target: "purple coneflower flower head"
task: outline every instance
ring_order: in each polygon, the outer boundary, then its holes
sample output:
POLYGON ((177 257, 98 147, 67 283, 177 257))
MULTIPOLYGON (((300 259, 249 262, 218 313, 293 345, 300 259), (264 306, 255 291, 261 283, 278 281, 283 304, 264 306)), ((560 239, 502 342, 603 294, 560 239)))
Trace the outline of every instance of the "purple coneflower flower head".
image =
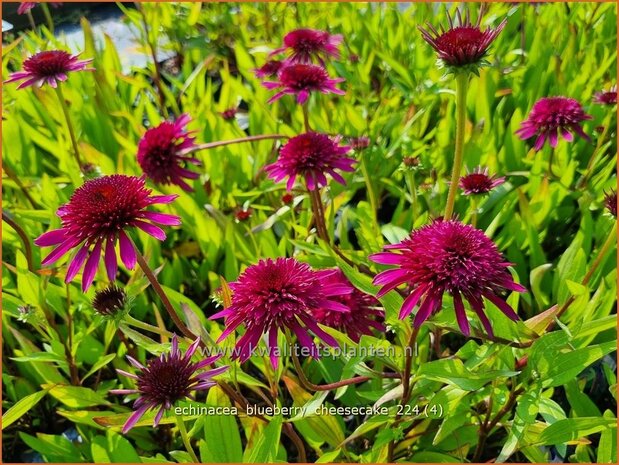
POLYGON ((459 10, 456 11, 457 24, 447 11, 448 26, 446 30, 440 25, 440 33, 431 23, 426 23, 427 30, 419 26, 423 38, 436 52, 443 64, 454 71, 466 67, 472 67, 472 71, 477 72, 478 67, 487 63, 484 59, 488 52, 489 47, 503 29, 507 21, 503 20, 496 28, 481 29, 481 20, 485 11, 482 6, 475 24, 471 22, 469 9, 467 7, 464 20, 459 10))
POLYGON ((146 131, 138 145, 137 160, 145 175, 157 184, 174 184, 189 192, 194 190, 184 179, 197 179, 201 175, 186 168, 187 164, 202 165, 199 160, 184 153, 196 146, 194 138, 190 136, 191 133, 187 131, 186 126, 191 120, 187 114, 182 114, 176 121, 163 123, 146 131))
POLYGON ((10 75, 8 80, 3 82, 8 83, 18 81, 24 81, 17 87, 19 89, 34 85, 41 86, 45 83, 49 84, 51 87, 56 88, 59 82, 67 80, 69 72, 78 71, 93 71, 95 68, 87 68, 87 65, 91 63, 93 59, 82 60, 78 60, 78 55, 73 55, 61 50, 53 50, 40 52, 26 59, 23 64, 24 71, 15 72, 10 75))
POLYGON ((312 313, 318 323, 337 329, 346 334, 355 342, 359 342, 362 335, 372 335, 372 328, 382 332, 386 329, 382 322, 384 318, 384 312, 380 307, 380 303, 376 298, 353 287, 342 271, 340 269, 319 271, 318 273, 323 275, 323 279, 328 282, 339 283, 345 286, 350 286, 352 289, 352 293, 333 298, 337 301, 342 303, 348 308, 348 312, 336 311, 325 308, 319 308, 312 311, 312 313))
POLYGON ((111 284, 104 289, 96 292, 95 296, 92 302, 93 307, 98 314, 105 317, 113 317, 115 316, 124 309, 127 302, 127 295, 123 289, 111 284))
POLYGON ((232 358, 243 362, 249 359, 263 334, 268 334, 267 341, 272 366, 277 369, 280 353, 277 341, 279 332, 289 330, 296 335, 300 345, 309 349, 312 356, 317 357, 316 347, 310 335, 309 331, 331 346, 338 346, 337 341, 318 326, 311 311, 322 308, 345 312, 349 310, 345 305, 337 301, 336 297, 352 293, 352 286, 330 281, 328 276, 313 271, 308 265, 291 258, 262 259, 255 265, 248 267, 230 287, 233 293, 231 306, 212 316, 211 319, 225 317, 225 329, 218 341, 222 341, 242 324, 246 327, 245 334, 238 339, 232 358))
POLYGON ((286 64, 282 61, 278 60, 268 60, 264 65, 259 68, 254 69, 254 73, 257 78, 261 79, 267 77, 276 77, 279 70, 286 64))
POLYGON ((614 217, 617 218, 617 193, 615 190, 611 189, 608 193, 605 193, 605 206, 614 217))
POLYGON ((488 168, 477 167, 476 169, 460 178, 459 186, 463 191, 464 195, 486 194, 496 187, 506 182, 504 177, 496 177, 493 175, 489 175, 488 168))
POLYGON ((605 91, 598 92, 594 95, 593 102, 604 105, 613 105, 617 104, 617 87, 616 85, 605 91))
POLYGON ((220 113, 223 119, 228 121, 231 120, 235 119, 238 109, 236 108, 229 108, 220 113))
POLYGON ((515 132, 524 140, 537 136, 534 147, 536 151, 541 150, 547 139, 553 148, 557 146, 559 133, 568 142, 573 141, 573 132, 590 141, 589 136, 582 130, 581 123, 593 118, 585 113, 580 103, 574 99, 565 97, 549 97, 538 100, 533 106, 527 119, 522 122, 520 128, 515 132))
POLYGON ((128 355, 127 360, 139 371, 135 375, 122 370, 116 370, 119 374, 134 379, 137 385, 135 389, 121 389, 111 390, 110 393, 123 395, 128 394, 139 394, 138 398, 133 405, 134 412, 125 423, 122 430, 123 434, 128 432, 148 410, 159 409, 154 419, 153 426, 157 426, 162 418, 165 411, 170 409, 176 402, 187 398, 194 399, 192 392, 205 390, 215 385, 214 377, 226 371, 228 366, 219 367, 211 370, 199 372, 204 368, 212 364, 220 358, 220 354, 203 359, 195 364, 191 360, 200 342, 199 338, 191 344, 184 355, 179 348, 177 336, 173 335, 170 353, 163 353, 160 357, 152 359, 144 365, 128 355))
POLYGON ((339 46, 343 39, 342 35, 332 35, 325 31, 310 29, 298 29, 287 33, 284 37, 283 42, 284 46, 271 52, 271 56, 290 50, 289 61, 293 63, 311 63, 315 57, 321 64, 324 64, 324 60, 330 57, 339 58, 339 46))
POLYGON ((349 143, 352 149, 358 151, 363 150, 369 147, 370 143, 371 142, 369 137, 365 136, 361 136, 357 137, 352 137, 349 139, 349 143))
POLYGON ((42 261, 42 265, 48 265, 55 262, 73 249, 77 249, 68 267, 65 282, 70 282, 84 266, 82 288, 85 292, 93 282, 98 268, 99 260, 103 256, 109 281, 114 281, 118 269, 116 250, 118 245, 122 262, 129 269, 133 269, 137 260, 136 252, 133 244, 126 233, 126 229, 136 227, 159 240, 164 240, 166 236, 165 232, 153 223, 171 226, 180 225, 179 216, 150 211, 146 208, 154 204, 167 204, 173 201, 178 195, 163 195, 151 196, 151 190, 146 188, 144 178, 116 174, 89 180, 75 191, 67 204, 60 207, 57 212, 62 222, 62 228, 45 232, 34 241, 36 245, 43 247, 55 246, 54 250, 42 261))
POLYGON ((386 246, 387 251, 371 255, 370 259, 377 263, 397 266, 397 268, 380 272, 374 279, 373 283, 382 287, 376 296, 379 297, 405 283, 412 287, 412 292, 404 301, 399 316, 401 320, 411 313, 418 303, 420 304, 413 321, 414 327, 419 327, 434 313, 441 309, 443 296, 446 292, 452 295, 457 321, 462 333, 469 336, 470 330, 463 303, 463 298, 467 300, 481 321, 489 336, 494 337, 491 324, 484 312, 484 297, 497 306, 506 316, 515 321, 520 318, 498 293, 505 291, 525 292, 525 288, 514 282, 507 267, 511 264, 506 262, 494 243, 480 230, 455 220, 445 221, 437 220, 432 223, 413 231, 409 237, 400 243, 386 246))
POLYGON ((28 12, 37 5, 37 2, 20 2, 20 4, 17 10, 17 14, 22 15, 27 13, 28 12))
POLYGON ((357 161, 344 156, 350 151, 350 146, 340 146, 337 141, 324 134, 309 132, 290 138, 280 150, 278 160, 274 163, 266 166, 265 170, 277 183, 288 176, 287 187, 288 192, 292 189, 297 175, 304 176, 309 191, 328 184, 325 174, 329 174, 338 182, 345 185, 345 179, 334 170, 338 169, 349 172, 355 171, 352 166, 357 161))
POLYGON ((297 95, 297 101, 300 105, 306 102, 311 92, 320 92, 325 94, 332 93, 344 96, 345 92, 337 88, 336 84, 344 81, 344 78, 331 78, 323 67, 318 65, 298 63, 284 66, 278 73, 276 82, 267 81, 263 82, 263 86, 269 89, 281 89, 267 103, 271 103, 288 94, 297 95))

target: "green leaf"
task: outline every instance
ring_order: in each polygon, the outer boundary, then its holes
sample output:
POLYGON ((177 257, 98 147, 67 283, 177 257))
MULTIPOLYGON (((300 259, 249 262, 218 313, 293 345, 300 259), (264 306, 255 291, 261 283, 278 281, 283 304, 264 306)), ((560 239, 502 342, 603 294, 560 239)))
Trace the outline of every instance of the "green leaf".
POLYGON ((617 423, 615 419, 611 419, 595 417, 585 417, 581 418, 570 418, 557 421, 543 430, 538 439, 532 446, 563 444, 596 433, 612 429, 616 429, 617 423))
POLYGON ((98 405, 109 405, 109 402, 99 394, 88 388, 76 386, 67 386, 57 385, 53 386, 45 385, 43 387, 49 389, 50 396, 52 396, 65 405, 71 408, 81 408, 90 407, 98 405))
POLYGON ((243 462, 256 463, 273 463, 276 459, 280 443, 281 430, 283 420, 281 414, 272 418, 268 425, 264 429, 258 440, 251 449, 244 451, 248 458, 243 462))
POLYGON ((564 384, 575 377, 587 367, 607 354, 616 350, 616 341, 611 341, 605 343, 575 350, 565 353, 561 353, 552 358, 548 372, 544 374, 544 379, 543 381, 544 387, 549 387, 558 386, 564 384))
MULTIPOLYGON (((204 440, 200 444, 200 454, 202 462, 207 463, 240 463, 243 459, 243 450, 239 430, 235 418, 228 415, 208 415, 204 421, 204 440)), ((219 387, 213 387, 208 391, 207 404, 214 406, 231 406, 227 397, 219 387)))
POLYGON ((5 412, 2 416, 2 431, 20 418, 38 403, 47 393, 50 389, 44 389, 46 390, 39 391, 29 395, 21 399, 5 412))
POLYGON ((96 362, 82 379, 82 383, 90 376, 95 373, 106 365, 116 357, 116 354, 108 354, 96 362))
POLYGON ((444 359, 423 364, 418 371, 416 377, 419 379, 430 379, 454 385, 466 391, 474 391, 479 389, 489 382, 500 377, 509 377, 517 375, 518 372, 505 370, 487 371, 483 373, 475 373, 468 370, 464 365, 461 360, 455 359, 444 359))

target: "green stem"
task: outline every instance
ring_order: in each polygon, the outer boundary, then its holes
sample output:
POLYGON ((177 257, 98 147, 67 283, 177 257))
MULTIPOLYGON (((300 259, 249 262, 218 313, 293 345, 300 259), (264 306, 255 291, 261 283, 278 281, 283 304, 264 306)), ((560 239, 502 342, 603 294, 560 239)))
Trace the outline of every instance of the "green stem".
POLYGON ((27 261, 28 270, 32 273, 35 273, 34 263, 33 259, 32 248, 30 242, 30 240, 24 230, 13 218, 5 208, 2 212, 2 220, 6 222, 10 226, 11 226, 20 238, 23 244, 25 257, 27 261))
POLYGON ((176 414, 176 420, 181 436, 184 445, 191 458, 195 464, 202 463, 198 459, 192 447, 190 442, 185 424, 183 419, 181 415, 176 414))
POLYGON ((323 207, 319 189, 316 185, 313 190, 308 189, 308 193, 309 195, 318 237, 330 244, 329 235, 326 226, 323 207))
POLYGON ((376 220, 377 209, 378 209, 376 194, 373 188, 366 162, 366 157, 367 151, 360 156, 360 165, 364 178, 372 212, 373 216, 373 228, 376 234, 378 235, 376 220))
POLYGON ((472 210, 471 217, 471 224, 474 228, 477 224, 478 210, 478 201, 477 197, 474 193, 471 197, 471 206, 472 210))
POLYGON ((53 34, 54 32, 54 22, 51 15, 49 8, 47 4, 42 2, 43 3, 40 3, 43 12, 46 19, 49 31, 53 34))
POLYGON ((172 304, 159 283, 156 277, 135 245, 132 239, 130 238, 131 243, 135 250, 138 264, 151 284, 154 290, 160 298, 167 312, 177 327, 182 333, 185 336, 195 341, 197 337, 180 319, 175 310, 172 304))
POLYGON ((73 125, 70 116, 64 95, 62 89, 62 85, 59 81, 56 88, 56 92, 61 105, 69 133, 74 153, 75 158, 81 171, 83 165, 81 159, 78 145, 73 125))
POLYGON ((172 333, 166 330, 150 324, 138 320, 127 314, 125 317, 125 323, 130 326, 131 326, 161 335, 171 338, 173 335, 172 333))
POLYGON ((413 218, 413 224, 417 216, 417 207, 418 203, 417 196, 417 189, 414 174, 412 170, 407 170, 405 176, 407 184, 409 189, 411 200, 411 206, 413 218))
POLYGON ((604 120, 604 129, 602 133, 598 139, 597 145, 593 153, 590 158, 584 174, 578 183, 576 187, 578 189, 583 187, 587 182, 593 173, 593 169, 597 160, 599 152, 601 154, 601 148, 605 140, 609 130, 612 114, 613 113, 609 113, 608 117, 604 120))
POLYGON ((445 212, 444 219, 448 220, 452 217, 461 171, 462 171, 466 113, 466 101, 469 76, 467 72, 456 74, 456 130, 455 151, 451 179, 445 212))
POLYGON ((308 107, 309 99, 302 106, 302 107, 304 122, 305 131, 307 132, 311 132, 311 129, 309 121, 309 111, 308 107))
POLYGON ((27 11, 27 16, 29 20, 30 26, 32 30, 32 31, 36 31, 36 24, 34 20, 33 16, 30 10, 27 11))
POLYGON ((187 150, 180 153, 180 154, 185 155, 199 151, 204 150, 215 148, 223 146, 235 144, 248 142, 252 142, 264 140, 281 139, 287 139, 290 137, 283 135, 276 134, 274 135, 264 135, 250 136, 234 139, 222 141, 219 141, 202 144, 197 145, 187 150))

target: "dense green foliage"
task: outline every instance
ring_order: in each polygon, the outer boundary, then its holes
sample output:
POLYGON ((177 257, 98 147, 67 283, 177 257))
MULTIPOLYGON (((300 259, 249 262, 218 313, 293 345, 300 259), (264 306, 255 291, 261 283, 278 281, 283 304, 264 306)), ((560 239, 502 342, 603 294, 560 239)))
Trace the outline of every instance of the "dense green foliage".
MULTIPOLYGON (((361 338, 360 347, 383 347, 389 355, 353 355, 302 361, 305 374, 315 384, 331 383, 357 376, 369 376, 369 381, 315 393, 303 386, 291 361, 285 357, 276 372, 258 355, 243 364, 227 359, 230 369, 217 378, 247 398, 250 405, 367 407, 385 406, 390 414, 275 415, 266 419, 237 415, 185 415, 194 450, 203 462, 266 462, 299 460, 298 433, 310 462, 385 462, 393 442, 393 459, 408 462, 523 461, 616 462, 616 248, 598 254, 617 221, 604 209, 604 193, 616 187, 616 107, 593 104, 593 94, 616 84, 616 4, 571 3, 534 5, 492 4, 483 24, 509 20, 488 55, 490 65, 471 78, 466 108, 464 164, 470 171, 479 164, 508 179, 480 201, 475 222, 513 264, 513 276, 529 291, 507 299, 524 321, 513 323, 488 302, 486 307, 498 341, 488 341, 478 321, 472 317, 473 337, 465 338, 458 329, 450 297, 420 330, 414 359, 410 407, 397 419, 402 391, 401 379, 381 377, 380 372, 402 373, 411 321, 397 319, 403 298, 395 291, 381 298, 389 331, 361 338), (547 173, 551 147, 535 152, 514 134, 537 98, 560 95, 576 98, 593 118, 583 126, 593 140, 561 141, 554 151, 554 178, 547 173), (557 321, 556 312, 574 295, 573 301, 557 321)), ((199 151, 203 166, 190 194, 175 187, 149 185, 159 193, 180 193, 180 198, 162 210, 181 216, 182 227, 166 228, 167 239, 162 243, 141 232, 132 234, 173 304, 191 329, 211 346, 223 330, 222 320, 208 320, 221 303, 222 283, 235 281, 242 270, 262 258, 293 256, 317 269, 339 266, 358 289, 377 294, 370 275, 384 269, 366 258, 443 214, 454 152, 455 116, 454 79, 437 66, 435 52, 421 39, 417 25, 445 23, 445 6, 438 4, 287 4, 176 4, 143 4, 148 32, 137 10, 123 8, 124 18, 141 32, 141 48, 163 37, 160 47, 174 54, 162 67, 164 100, 170 116, 188 113, 199 144, 261 134, 297 135, 303 128, 303 112, 291 96, 267 105, 272 95, 253 74, 288 31, 308 26, 343 34, 342 57, 327 65, 331 75, 345 77, 344 96, 312 95, 308 108, 313 129, 333 135, 370 137, 370 147, 352 155, 360 162, 344 186, 331 182, 325 193, 328 230, 343 254, 372 272, 367 274, 350 265, 314 236, 307 192, 295 189, 292 204, 284 204, 285 183, 274 183, 262 169, 276 159, 278 143, 269 140, 199 151), (225 120, 220 112, 239 106, 236 120, 225 120), (251 209, 249 219, 236 218, 237 211, 251 209)), ((191 462, 171 411, 157 428, 151 428, 154 413, 149 413, 125 436, 119 432, 131 411, 130 404, 107 392, 129 382, 114 369, 133 370, 124 357, 129 353, 143 362, 168 348, 166 330, 177 331, 140 268, 121 270, 119 280, 131 298, 131 317, 159 328, 159 334, 98 316, 91 306, 95 292, 108 284, 101 271, 92 289, 83 294, 78 282, 64 284, 65 262, 42 268, 43 253, 31 240, 61 224, 55 212, 85 180, 75 163, 61 107, 51 87, 17 89, 15 84, 3 85, 3 211, 14 226, 2 222, 3 461, 28 461, 38 453, 46 462, 191 462)), ((95 173, 142 175, 136 159, 137 145, 146 128, 164 121, 151 68, 123 70, 113 39, 96 40, 86 17, 81 22, 85 38, 80 58, 94 58, 94 72, 73 72, 62 88, 78 133, 80 151, 95 173)), ((34 52, 67 46, 43 28, 3 45, 3 80, 34 52)), ((232 400, 217 386, 191 405, 230 406, 232 400)), ((459 195, 454 210, 460 220, 470 224, 475 207, 469 197, 459 195)), ((343 333, 328 329, 340 342, 356 347, 343 333)))

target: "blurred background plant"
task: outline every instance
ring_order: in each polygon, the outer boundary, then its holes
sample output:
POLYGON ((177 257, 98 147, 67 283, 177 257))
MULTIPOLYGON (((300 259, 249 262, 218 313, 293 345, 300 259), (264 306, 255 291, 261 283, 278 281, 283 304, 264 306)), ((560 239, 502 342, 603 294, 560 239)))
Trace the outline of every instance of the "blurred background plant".
MULTIPOLYGON (((108 391, 119 384, 114 368, 128 368, 123 355, 159 354, 171 328, 141 271, 124 271, 120 279, 131 302, 132 321, 122 323, 95 313, 91 302, 103 281, 82 295, 77 284, 64 285, 59 268, 41 269, 41 251, 28 242, 60 222, 54 212, 88 176, 118 173, 140 175, 136 147, 146 129, 185 112, 199 144, 262 134, 294 135, 303 123, 302 109, 287 98, 267 106, 271 94, 254 75, 287 31, 311 26, 344 35, 341 59, 329 65, 332 74, 345 78, 346 96, 320 96, 310 103, 312 129, 345 138, 368 137, 353 153, 362 162, 346 186, 330 183, 327 222, 334 241, 356 263, 372 266, 366 257, 441 215, 447 194, 455 131, 453 87, 415 27, 427 21, 445 22, 443 4, 141 3, 140 8, 118 3, 102 24, 90 23, 90 9, 80 19, 81 40, 58 25, 54 36, 44 22, 34 31, 11 31, 3 36, 3 78, 20 69, 24 59, 41 50, 69 48, 93 60, 94 73, 73 73, 64 89, 88 171, 77 171, 61 111, 50 88, 17 91, 15 85, 3 85, 3 242, 3 461, 190 461, 170 417, 158 429, 134 428, 125 438, 118 433, 129 413, 108 391), (135 38, 118 38, 118 23, 135 38), (126 57, 140 55, 132 65, 126 57)), ((610 3, 492 4, 484 22, 495 24, 507 17, 507 25, 492 47, 491 62, 470 84, 466 108, 465 168, 485 167, 506 181, 473 203, 468 196, 458 196, 454 211, 461 220, 475 223, 498 245, 529 292, 509 299, 526 323, 510 324, 492 306, 488 310, 497 337, 512 344, 489 344, 478 329, 469 341, 458 332, 450 302, 419 333, 416 380, 411 400, 422 412, 391 428, 394 416, 273 418, 268 424, 254 417, 196 417, 189 432, 203 462, 295 460, 300 450, 284 432, 296 429, 305 445, 308 461, 385 461, 387 444, 397 438, 395 458, 416 462, 484 460, 616 462, 616 262, 611 249, 584 286, 583 279, 617 220, 604 210, 604 193, 616 187, 616 106, 594 103, 594 94, 616 84, 616 5, 610 3), (546 176, 550 146, 537 152, 514 134, 537 99, 557 94, 578 99, 593 119, 584 124, 592 143, 579 138, 554 149, 554 179, 546 176), (560 306, 573 299, 555 331, 544 333, 560 306)), ((139 244, 175 307, 183 309, 189 327, 211 344, 223 331, 220 323, 207 320, 216 310, 223 280, 234 281, 244 267, 266 257, 294 256, 318 269, 339 265, 356 287, 375 295, 370 279, 313 240, 309 202, 303 190, 286 193, 284 184, 271 182, 261 168, 275 160, 278 143, 270 140, 199 151, 203 166, 190 194, 170 186, 157 186, 161 194, 180 193, 173 207, 183 223, 162 244, 140 233, 139 244)), ((291 364, 285 363, 274 374, 266 361, 254 356, 242 369, 237 362, 223 378, 237 387, 251 403, 265 403, 260 396, 270 391, 281 405, 386 405, 395 412, 399 381, 375 377, 362 384, 314 394, 301 387, 291 364)), ((400 296, 384 296, 387 337, 362 336, 360 346, 394 347, 394 357, 344 357, 303 362, 312 383, 329 383, 370 370, 400 370, 408 322, 399 321, 400 296)), ((229 405, 229 400, 219 388, 211 388, 206 405, 229 405)), ((348 338, 334 329, 330 333, 342 343, 348 338)))

